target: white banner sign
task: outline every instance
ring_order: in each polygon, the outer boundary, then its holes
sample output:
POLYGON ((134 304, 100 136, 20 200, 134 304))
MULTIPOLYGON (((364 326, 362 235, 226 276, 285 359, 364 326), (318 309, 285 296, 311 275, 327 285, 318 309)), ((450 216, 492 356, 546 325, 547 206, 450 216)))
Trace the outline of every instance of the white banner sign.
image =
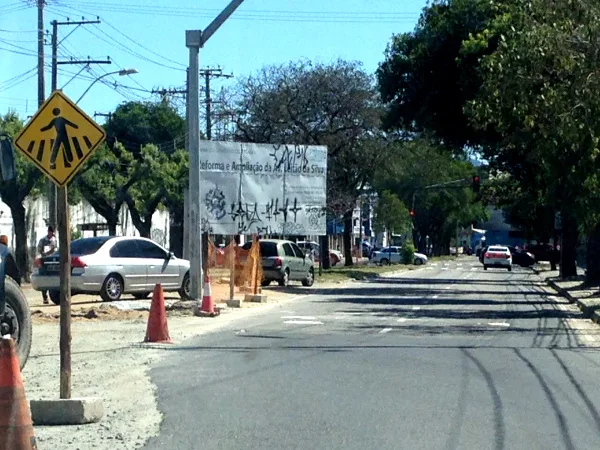
POLYGON ((302 146, 240 143, 233 142, 201 141, 200 150, 201 215, 204 231, 214 234, 241 234, 326 235, 326 212, 327 147, 321 146, 302 146))

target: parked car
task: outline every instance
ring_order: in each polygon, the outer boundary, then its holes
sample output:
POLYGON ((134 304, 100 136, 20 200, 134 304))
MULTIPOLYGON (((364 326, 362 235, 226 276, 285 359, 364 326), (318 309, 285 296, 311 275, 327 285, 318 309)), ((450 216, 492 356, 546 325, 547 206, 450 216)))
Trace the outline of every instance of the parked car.
MULTIPOLYGON (((190 299, 189 261, 178 258, 158 244, 149 239, 138 237, 126 237, 104 236, 77 239, 71 243, 71 294, 99 294, 104 301, 118 301, 123 294, 132 294, 139 299, 146 298, 153 290, 155 284, 160 283, 166 292, 175 291, 184 299, 190 299)), ((59 251, 50 256, 36 259, 31 280, 32 287, 36 290, 48 290, 52 301, 56 304, 60 304, 59 287, 59 251)))
MULTIPOLYGON (((272 281, 277 281, 280 286, 287 286, 290 281, 301 281, 304 286, 309 287, 314 284, 314 266, 312 258, 307 255, 296 243, 287 240, 271 239, 260 239, 259 242, 263 273, 262 286, 268 286, 272 281)), ((241 247, 245 250, 250 250, 252 243, 248 242, 241 247)))
POLYGON ((484 258, 483 262, 484 270, 486 270, 490 267, 506 268, 510 272, 512 269, 512 256, 510 251, 507 246, 491 246, 487 248, 484 254, 484 258))
MULTIPOLYGON (((307 251, 315 253, 314 254, 315 261, 319 261, 320 255, 320 246, 317 242, 311 241, 298 241, 296 244, 306 253, 307 251)), ((340 251, 333 249, 329 249, 330 258, 330 262, 333 267, 342 261, 342 254, 340 251)))
POLYGON ((428 261, 428 259, 426 255, 421 253, 415 252, 414 255, 414 264, 417 265, 422 265, 427 263, 428 261))
POLYGON ((535 245, 529 245, 526 250, 534 256, 536 262, 545 261, 549 262, 553 262, 557 265, 560 261, 560 252, 557 248, 556 251, 551 244, 537 244, 535 245))
MULTIPOLYGON (((402 247, 396 246, 389 246, 391 247, 386 247, 372 253, 371 262, 381 265, 397 264, 402 263, 402 247)), ((428 260, 427 256, 421 253, 414 253, 413 264, 418 265, 426 264, 428 260)))
POLYGON ((513 246, 508 246, 512 256, 513 263, 518 265, 522 267, 529 267, 536 263, 535 256, 532 254, 520 248, 517 248, 513 246))

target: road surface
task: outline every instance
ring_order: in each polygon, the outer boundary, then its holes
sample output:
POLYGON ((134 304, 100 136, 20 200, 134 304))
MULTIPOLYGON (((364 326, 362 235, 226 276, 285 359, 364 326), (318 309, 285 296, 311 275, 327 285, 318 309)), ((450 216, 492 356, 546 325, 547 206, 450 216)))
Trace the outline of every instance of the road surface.
MULTIPOLYGON (((211 335, 198 337, 176 348, 150 372, 158 390, 159 407, 165 416, 160 435, 150 440, 144 449, 471 449, 476 450, 525 449, 600 449, 600 328, 581 317, 581 313, 563 299, 549 294, 538 276, 526 269, 484 271, 474 257, 464 257, 455 262, 443 262, 391 278, 352 284, 350 288, 312 289, 317 293, 211 335)), ((298 285, 298 294, 307 292, 298 285)))

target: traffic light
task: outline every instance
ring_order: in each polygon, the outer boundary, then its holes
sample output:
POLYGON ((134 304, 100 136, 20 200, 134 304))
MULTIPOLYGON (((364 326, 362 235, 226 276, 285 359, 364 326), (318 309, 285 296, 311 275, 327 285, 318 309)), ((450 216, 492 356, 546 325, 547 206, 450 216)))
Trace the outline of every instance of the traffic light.
POLYGON ((476 176, 473 176, 472 189, 474 193, 478 194, 480 191, 480 178, 478 175, 474 175, 476 176))
POLYGON ((413 217, 415 216, 415 211, 416 210, 412 209, 410 211, 410 216, 413 217))

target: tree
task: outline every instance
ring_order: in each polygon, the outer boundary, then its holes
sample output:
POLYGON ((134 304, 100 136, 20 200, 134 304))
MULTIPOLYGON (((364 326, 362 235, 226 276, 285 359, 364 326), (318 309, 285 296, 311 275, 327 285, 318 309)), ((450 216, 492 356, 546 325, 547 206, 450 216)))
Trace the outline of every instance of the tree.
POLYGON ((106 220, 110 235, 116 235, 116 228, 118 223, 120 210, 125 200, 124 195, 137 180, 134 164, 135 160, 133 154, 120 144, 116 143, 112 150, 105 144, 99 149, 94 154, 75 177, 73 183, 97 213, 106 220))
POLYGON ((182 147, 185 134, 185 122, 175 109, 166 102, 134 102, 125 103, 118 106, 105 126, 109 146, 113 145, 115 141, 122 143, 136 155, 144 145, 151 144, 158 146, 161 150, 169 154, 182 147))
POLYGON ((170 242, 170 247, 177 257, 182 257, 183 253, 183 234, 184 212, 184 193, 189 183, 189 153, 185 150, 178 150, 170 156, 166 163, 163 180, 165 192, 165 196, 164 201, 171 215, 170 242))
POLYGON ((423 139, 416 139, 411 141, 396 143, 392 151, 388 153, 386 163, 381 169, 374 181, 375 188, 381 192, 388 190, 394 193, 407 205, 416 210, 413 220, 413 241, 420 252, 425 250, 428 235, 436 255, 448 252, 451 239, 455 234, 457 224, 467 226, 474 221, 483 219, 485 215, 484 208, 471 191, 470 182, 475 169, 470 162, 453 156, 448 150, 423 139), (451 183, 447 186, 433 189, 427 187, 444 183, 451 183))
MULTIPOLYGON (((15 233, 15 255, 17 264, 25 280, 29 280, 30 270, 26 221, 26 214, 24 203, 25 198, 32 194, 39 195, 39 190, 42 185, 42 172, 15 149, 15 163, 17 174, 16 180, 0 184, 0 195, 3 202, 7 204, 11 211, 15 233)), ((15 112, 10 112, 0 117, 0 133, 5 133, 12 138, 22 129, 23 123, 15 112)))
MULTIPOLYGON (((600 59, 596 44, 600 39, 599 7, 577 0, 558 2, 547 0, 535 0, 530 2, 511 2, 507 14, 503 14, 493 25, 493 33, 500 36, 499 47, 482 61, 482 71, 485 80, 476 100, 472 102, 468 111, 482 129, 495 129, 502 137, 499 147, 489 150, 489 158, 494 160, 513 176, 519 173, 513 161, 526 161, 537 170, 538 176, 527 181, 541 192, 546 203, 560 212, 562 218, 561 277, 568 277, 576 274, 575 258, 579 226, 589 234, 597 229, 599 208, 593 200, 600 185, 597 174, 599 168, 598 153, 600 126, 596 119, 600 110, 600 78, 596 75, 600 59)), ((487 45, 484 40, 467 43, 472 47, 487 45)), ((594 266, 599 267, 600 261, 595 261, 594 266)))
POLYGON ((387 113, 384 123, 387 129, 426 136, 461 153, 466 147, 477 148, 494 137, 488 131, 474 126, 463 110, 467 102, 475 98, 482 81, 482 75, 478 72, 480 58, 495 49, 495 35, 488 36, 486 47, 478 47, 476 51, 464 52, 463 43, 470 37, 485 34, 490 22, 496 17, 497 11, 490 0, 447 0, 434 2, 425 8, 414 31, 395 35, 386 49, 385 57, 377 72, 378 83, 382 99, 387 105, 387 113))
MULTIPOLYGON (((239 81, 234 108, 237 115, 237 127, 236 138, 245 142, 287 144, 324 145, 328 147, 328 176, 327 195, 329 211, 336 215, 343 215, 345 219, 344 235, 346 254, 346 264, 352 265, 350 238, 352 230, 352 213, 357 199, 378 166, 382 147, 378 138, 381 108, 372 78, 364 72, 358 63, 339 60, 330 64, 315 64, 303 61, 263 68, 258 74, 239 81)), ((328 240, 324 238, 321 242, 326 268, 329 264, 328 240)))
POLYGON ((381 194, 377 201, 374 213, 375 218, 374 225, 377 232, 388 232, 388 242, 390 242, 389 237, 395 232, 404 235, 410 230, 411 223, 408 209, 404 203, 399 199, 397 195, 385 189, 381 194))
POLYGON ((139 157, 134 161, 134 170, 131 178, 134 180, 130 189, 123 191, 123 199, 127 205, 134 225, 142 237, 151 238, 152 218, 154 213, 163 200, 166 193, 165 182, 165 178, 169 176, 166 172, 169 157, 157 147, 153 145, 146 145, 142 147, 139 157))

